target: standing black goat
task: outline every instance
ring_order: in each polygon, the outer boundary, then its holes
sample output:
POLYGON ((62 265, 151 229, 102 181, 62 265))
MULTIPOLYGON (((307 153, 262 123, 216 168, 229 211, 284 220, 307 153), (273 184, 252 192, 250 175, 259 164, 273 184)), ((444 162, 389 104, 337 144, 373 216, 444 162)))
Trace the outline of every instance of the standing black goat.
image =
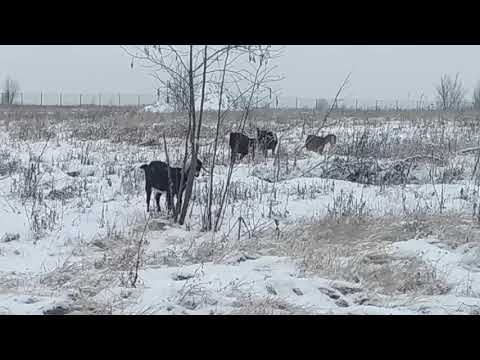
MULTIPOLYGON (((148 164, 141 165, 140 168, 144 170, 146 183, 145 186, 146 194, 147 212, 149 212, 149 208, 152 189, 156 189, 158 191, 155 196, 157 210, 160 211, 160 207, 159 203, 161 195, 161 192, 166 192, 167 196, 167 204, 169 212, 173 207, 173 196, 178 196, 180 189, 184 190, 188 176, 188 170, 184 174, 182 186, 180 185, 183 169, 178 167, 171 167, 168 169, 167 163, 160 161, 153 161, 148 164), (171 190, 169 184, 169 173, 170 171, 171 186, 171 190)), ((198 177, 203 165, 201 161, 197 158, 197 165, 195 169, 195 177, 198 177)), ((187 164, 187 169, 190 169, 187 164)))
POLYGON ((276 134, 270 131, 265 130, 261 130, 257 127, 257 137, 258 143, 260 147, 263 151, 265 157, 267 157, 267 152, 268 150, 272 150, 272 155, 275 155, 275 150, 277 146, 278 142, 278 139, 276 134))
POLYGON ((237 154, 240 154, 240 161, 250 152, 252 153, 252 157, 254 160, 255 153, 256 139, 250 138, 246 135, 242 133, 235 132, 231 132, 229 138, 229 145, 231 150, 231 154, 232 160, 236 158, 237 154))

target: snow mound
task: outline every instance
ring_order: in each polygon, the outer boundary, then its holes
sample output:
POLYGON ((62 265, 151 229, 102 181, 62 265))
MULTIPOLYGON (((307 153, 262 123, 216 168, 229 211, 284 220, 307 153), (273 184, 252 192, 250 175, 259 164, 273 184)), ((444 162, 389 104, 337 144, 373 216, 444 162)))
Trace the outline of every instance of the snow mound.
MULTIPOLYGON (((168 104, 163 101, 158 101, 157 103, 150 105, 146 106, 144 109, 145 112, 160 113, 169 113, 176 112, 174 104, 170 103, 168 104)), ((210 97, 204 100, 204 110, 209 111, 218 111, 219 99, 214 97, 210 97)), ((223 112, 229 108, 229 104, 224 100, 221 108, 223 112)), ((197 98, 195 106, 197 110, 199 110, 201 101, 200 98, 197 98)))

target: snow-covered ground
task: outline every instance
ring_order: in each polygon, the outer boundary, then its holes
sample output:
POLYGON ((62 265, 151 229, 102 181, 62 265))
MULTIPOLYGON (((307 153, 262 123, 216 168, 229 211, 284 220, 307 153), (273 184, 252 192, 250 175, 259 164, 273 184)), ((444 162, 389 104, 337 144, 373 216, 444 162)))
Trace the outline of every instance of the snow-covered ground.
MULTIPOLYGON (((354 119, 346 118, 326 130, 338 136, 337 148, 333 154, 319 155, 302 151, 293 159, 294 149, 304 141, 308 130, 292 127, 279 132, 282 146, 280 166, 270 157, 266 160, 260 155, 253 161, 248 157, 235 166, 222 227, 217 234, 200 232, 209 176, 204 172, 195 182, 193 205, 185 226, 176 225, 166 216, 163 200, 161 213, 146 214, 144 175, 139 166, 152 160, 164 160, 163 147, 102 140, 80 140, 73 131, 75 120, 67 120, 50 126, 56 136, 47 139, 45 134, 22 139, 14 122, 0 124, 0 313, 11 314, 67 313, 72 314, 377 314, 476 314, 480 309, 480 232, 477 224, 479 188, 471 176, 475 154, 449 152, 447 164, 440 166, 418 161, 408 174, 416 179, 401 185, 369 184, 348 180, 330 170, 340 161, 351 161, 350 147, 360 146, 357 137, 364 132, 365 125, 354 124, 354 119), (464 173, 446 178, 461 163, 464 173)), ((391 120, 384 124, 368 127, 369 136, 390 152, 388 156, 375 160, 383 166, 393 159, 393 147, 410 150, 419 138, 424 144, 437 143, 439 133, 431 126, 391 120)), ((222 147, 223 154, 214 170, 215 190, 224 185, 228 169, 224 160, 228 155, 227 147, 222 147)), ((169 138, 169 147, 180 155, 182 144, 169 138)), ((448 125, 442 137, 465 131, 448 125)), ((209 168, 209 153, 203 149, 202 155, 209 168)), ((218 207, 220 196, 215 196, 213 209, 218 207)))

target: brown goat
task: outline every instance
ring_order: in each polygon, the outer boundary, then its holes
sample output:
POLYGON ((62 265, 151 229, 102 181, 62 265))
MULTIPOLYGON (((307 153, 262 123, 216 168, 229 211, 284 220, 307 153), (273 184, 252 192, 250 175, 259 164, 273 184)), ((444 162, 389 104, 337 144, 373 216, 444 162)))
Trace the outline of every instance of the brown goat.
POLYGON ((336 136, 333 134, 329 134, 324 137, 313 135, 308 135, 306 141, 305 146, 308 151, 313 151, 318 153, 321 154, 327 144, 331 147, 330 148, 334 147, 336 143, 336 136))

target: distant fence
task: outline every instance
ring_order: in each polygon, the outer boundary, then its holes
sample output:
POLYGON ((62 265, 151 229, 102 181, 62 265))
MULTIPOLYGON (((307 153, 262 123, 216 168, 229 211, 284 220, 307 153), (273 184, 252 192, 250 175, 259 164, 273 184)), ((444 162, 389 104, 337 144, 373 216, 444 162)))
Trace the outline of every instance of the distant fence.
POLYGON ((1 105, 9 104, 20 105, 53 106, 86 106, 90 105, 103 106, 143 106, 155 103, 157 100, 157 94, 137 94, 115 93, 100 93, 96 94, 80 93, 75 93, 31 92, 22 92, 16 93, 14 97, 8 96, 9 94, 1 92, 1 105))
MULTIPOLYGON (((438 105, 435 101, 426 99, 414 100, 415 99, 403 100, 399 99, 389 100, 350 98, 342 98, 337 100, 336 104, 334 108, 352 111, 361 111, 369 110, 373 111, 398 110, 432 111, 438 109, 438 105)), ((322 109, 326 106, 331 106, 335 99, 316 98, 307 98, 291 96, 277 97, 272 101, 269 101, 265 106, 271 108, 298 109, 311 110, 318 109, 322 109)), ((473 109, 474 103, 470 101, 466 101, 459 107, 463 109, 473 109)))
MULTIPOLYGON (((158 101, 164 101, 163 97, 159 97, 157 93, 147 94, 105 93, 64 93, 60 92, 56 93, 50 92, 18 92, 12 97, 8 94, 0 91, 1 96, 0 105, 6 105, 10 104, 17 105, 56 106, 136 106, 141 107, 154 104, 158 101)), ((391 100, 351 98, 342 98, 337 100, 336 109, 351 110, 359 111, 366 110, 374 111, 397 110, 413 110, 422 111, 435 110, 438 108, 436 102, 425 98, 416 100, 412 99, 404 100, 399 99, 391 100)), ((320 110, 332 104, 335 99, 297 97, 293 96, 272 96, 272 98, 258 102, 257 108, 291 109, 306 110, 320 110)), ((464 102, 461 109, 469 109, 473 107, 473 102, 464 102)))

